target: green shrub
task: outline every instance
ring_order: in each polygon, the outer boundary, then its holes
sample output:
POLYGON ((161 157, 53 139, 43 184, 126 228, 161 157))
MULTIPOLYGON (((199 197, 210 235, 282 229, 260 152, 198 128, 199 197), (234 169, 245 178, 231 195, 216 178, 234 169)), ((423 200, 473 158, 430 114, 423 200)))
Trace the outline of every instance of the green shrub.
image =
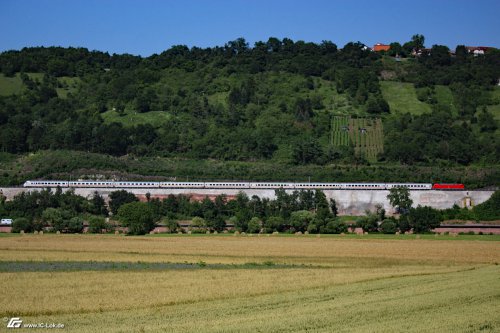
POLYGON ((411 228, 408 217, 407 215, 401 215, 398 221, 397 222, 398 229, 403 233, 409 231, 411 228))
POLYGON ((82 232, 84 227, 83 220, 81 217, 74 217, 67 221, 66 227, 66 231, 70 233, 80 233, 82 232))
POLYGON ((311 234, 315 234, 319 232, 320 229, 317 224, 313 222, 314 223, 310 223, 307 228, 307 232, 311 234))
POLYGON ((269 233, 271 233, 277 231, 279 232, 284 230, 284 221, 282 217, 278 216, 270 216, 264 223, 264 232, 269 233))
POLYGON ((374 232, 378 231, 378 220, 379 216, 376 214, 369 213, 367 214, 369 215, 358 218, 355 226, 361 228, 366 232, 374 232))
POLYGON ((106 223, 104 218, 99 216, 93 216, 91 217, 90 217, 88 222, 89 224, 88 228, 88 232, 93 233, 103 233, 101 232, 106 231, 110 230, 110 226, 106 223))
POLYGON ((206 220, 200 217, 194 217, 193 219, 192 217, 190 229, 192 233, 206 233, 207 229, 208 231, 206 220))
POLYGON ((14 220, 12 224, 12 228, 11 232, 16 233, 20 233, 18 232, 23 231, 27 233, 33 232, 34 230, 32 221, 26 218, 18 218, 14 220))
POLYGON ((398 229, 398 226, 395 220, 393 219, 387 219, 383 220, 379 227, 381 232, 385 234, 395 234, 398 229))
POLYGON ((177 222, 176 220, 170 219, 166 219, 164 222, 165 227, 167 228, 169 233, 175 233, 179 230, 180 226, 177 222))
POLYGON ((109 202, 109 206, 111 210, 111 211, 115 216, 118 212, 119 208, 123 205, 128 203, 137 202, 138 200, 136 196, 132 193, 128 192, 124 190, 120 190, 109 193, 109 197, 110 201, 109 202))
POLYGON ((63 216, 62 211, 61 209, 53 208, 46 208, 42 213, 42 221, 46 224, 50 226, 51 226, 54 231, 63 231, 64 227, 64 220, 63 216))
POLYGON ((248 222, 247 232, 252 233, 259 233, 261 229, 261 222, 259 218, 255 217, 254 217, 248 222))
POLYGON ((474 207, 473 211, 475 215, 478 220, 496 220, 500 219, 500 190, 497 190, 488 200, 474 207))
POLYGON ((325 226, 320 228, 320 232, 326 234, 337 234, 344 233, 348 231, 348 227, 345 223, 335 219, 330 219, 325 226))
POLYGON ((46 225, 51 227, 53 231, 68 232, 81 232, 83 229, 83 220, 79 221, 75 220, 71 222, 73 212, 59 208, 48 208, 43 211, 41 221, 46 225), (80 221, 81 223, 81 230, 80 227, 80 221))
POLYGON ((299 231, 303 232, 307 230, 309 224, 313 221, 314 217, 314 213, 311 212, 306 210, 298 210, 300 211, 295 211, 291 213, 290 220, 290 225, 293 229, 295 231, 299 231))
POLYGON ((431 207, 419 205, 417 208, 410 208, 408 218, 409 225, 415 233, 421 233, 428 232, 434 228, 439 227, 441 220, 441 212, 431 207))
POLYGON ((155 221, 156 216, 153 209, 149 203, 141 202, 133 202, 122 205, 118 210, 118 216, 123 226, 128 227, 128 233, 132 235, 142 235, 148 233, 153 230, 156 224, 155 221))

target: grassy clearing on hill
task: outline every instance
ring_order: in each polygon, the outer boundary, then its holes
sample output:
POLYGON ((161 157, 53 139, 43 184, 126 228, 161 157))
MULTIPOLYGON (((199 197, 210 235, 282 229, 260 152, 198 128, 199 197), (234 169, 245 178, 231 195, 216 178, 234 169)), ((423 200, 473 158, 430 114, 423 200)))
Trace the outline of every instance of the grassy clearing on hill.
MULTIPOLYGON (((20 73, 16 73, 14 77, 5 77, 5 75, 0 73, 0 96, 7 96, 15 94, 21 94, 24 88, 23 82, 20 77, 20 73)), ((59 77, 58 79, 60 87, 56 89, 57 93, 60 98, 66 98, 69 93, 75 93, 79 84, 80 84, 81 80, 80 78, 70 77, 59 77)), ((42 81, 44 73, 27 73, 29 77, 33 80, 42 81)))
POLYGON ((391 112, 409 113, 418 115, 427 112, 431 111, 430 105, 422 102, 417 99, 417 97, 413 83, 407 83, 392 81, 381 81, 380 83, 383 95, 385 99, 390 105, 391 112))
POLYGON ((73 332, 92 332, 105 330, 109 332, 138 331, 143 332, 330 332, 335 331, 358 332, 417 332, 428 331, 451 332, 496 331, 500 328, 499 311, 500 284, 499 279, 500 242, 425 240, 390 240, 367 237, 363 239, 341 239, 337 237, 238 237, 223 235, 152 237, 129 237, 110 235, 46 235, 0 238, 0 261, 8 268, 0 273, 3 286, 0 290, 0 314, 4 317, 20 316, 24 323, 52 322, 65 324, 65 330, 73 332), (79 269, 46 271, 45 265, 56 265, 79 269), (247 263, 242 266, 211 266, 211 263, 247 263), (30 260, 38 261, 34 271, 28 271, 30 260), (89 266, 103 266, 102 270, 84 270, 89 266), (298 266, 278 266, 282 262, 294 263, 298 266), (187 267, 185 262, 194 262, 197 268, 187 267), (262 262, 263 266, 255 265, 245 266, 252 262, 262 262), (153 263, 149 270, 147 262, 153 263))
POLYGON ((23 86, 23 84, 18 73, 15 76, 11 77, 7 77, 3 74, 0 73, 0 96, 7 96, 21 93, 23 86))
POLYGON ((152 111, 145 113, 139 113, 132 110, 128 110, 123 116, 119 115, 116 111, 109 110, 100 115, 106 123, 114 123, 112 122, 121 123, 125 127, 130 127, 135 126, 141 124, 149 124, 155 127, 160 127, 167 122, 171 117, 169 113, 164 111, 152 111))
POLYGON ((435 88, 435 96, 437 100, 440 104, 449 106, 453 114, 457 114, 457 112, 453 95, 449 87, 448 86, 436 85, 435 88))
POLYGON ((487 107, 488 111, 492 113, 497 121, 500 122, 500 86, 496 86, 493 90, 491 95, 494 102, 494 104, 487 107))
POLYGON ((60 87, 56 89, 57 93, 60 98, 66 98, 69 92, 70 93, 74 94, 76 93, 81 82, 81 79, 76 77, 59 77, 58 80, 59 81, 60 87))

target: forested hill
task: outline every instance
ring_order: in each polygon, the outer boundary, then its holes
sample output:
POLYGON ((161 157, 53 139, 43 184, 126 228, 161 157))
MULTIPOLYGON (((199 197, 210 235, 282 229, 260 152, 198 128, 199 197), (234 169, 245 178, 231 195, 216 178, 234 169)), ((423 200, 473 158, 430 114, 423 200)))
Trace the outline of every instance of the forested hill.
MULTIPOLYGON (((461 45, 451 52, 446 46, 435 45, 430 49, 423 49, 423 36, 418 35, 402 46, 396 42, 388 53, 373 52, 360 43, 349 43, 341 48, 328 40, 319 44, 273 38, 250 47, 243 38, 228 42, 222 47, 204 48, 177 46, 146 58, 126 54, 118 55, 78 48, 42 47, 3 52, 0 56, 0 132, 2 184, 18 182, 29 176, 50 177, 51 173, 34 173, 16 171, 14 161, 30 154, 49 154, 49 150, 77 151, 135 158, 166 158, 170 160, 202 160, 254 162, 281 165, 323 165, 343 167, 353 165, 401 168, 407 165, 419 167, 461 168, 470 166, 490 168, 499 164, 500 146, 498 123, 500 116, 500 91, 497 83, 500 77, 500 51, 492 49, 476 57, 461 45), (422 50, 422 56, 411 56, 412 50, 422 50)), ((484 172, 480 185, 496 185, 498 172, 484 172)), ((155 173, 154 167, 147 170, 134 170, 137 174, 155 173)), ((103 167, 97 163, 87 167, 98 171, 103 167)), ((460 181, 459 176, 452 179, 437 175, 437 179, 460 181)), ((217 172, 206 177, 218 178, 217 172)))

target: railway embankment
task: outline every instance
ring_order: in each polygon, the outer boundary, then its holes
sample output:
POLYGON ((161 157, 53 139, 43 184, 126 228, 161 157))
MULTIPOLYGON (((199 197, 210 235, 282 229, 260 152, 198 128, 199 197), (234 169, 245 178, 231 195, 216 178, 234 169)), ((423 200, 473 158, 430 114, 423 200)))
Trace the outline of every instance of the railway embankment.
MULTIPOLYGON (((327 198, 335 199, 339 211, 339 215, 344 215, 357 216, 364 215, 366 210, 372 211, 376 209, 376 205, 381 205, 386 211, 388 215, 392 214, 393 210, 387 198, 389 190, 323 190, 327 198)), ((415 190, 410 192, 414 205, 429 206, 438 209, 452 208, 455 204, 461 207, 472 207, 485 201, 491 197, 494 191, 483 190, 465 191, 415 190)), ((134 194, 140 199, 146 200, 146 192, 150 194, 151 198, 164 198, 171 194, 176 195, 188 195, 200 200, 206 196, 213 197, 223 194, 227 195, 229 199, 237 195, 240 191, 245 193, 250 197, 256 195, 262 198, 267 198, 271 199, 275 198, 275 191, 271 189, 182 189, 157 188, 123 188, 134 194)), ((107 200, 110 193, 120 188, 75 188, 75 193, 87 197, 92 196, 96 191, 107 200)), ((11 187, 9 188, 0 188, 4 196, 9 200, 19 193, 27 191, 37 191, 42 189, 34 188, 11 187)), ((69 190, 68 188, 63 188, 63 192, 69 190)), ((291 192, 294 190, 285 190, 291 192)))

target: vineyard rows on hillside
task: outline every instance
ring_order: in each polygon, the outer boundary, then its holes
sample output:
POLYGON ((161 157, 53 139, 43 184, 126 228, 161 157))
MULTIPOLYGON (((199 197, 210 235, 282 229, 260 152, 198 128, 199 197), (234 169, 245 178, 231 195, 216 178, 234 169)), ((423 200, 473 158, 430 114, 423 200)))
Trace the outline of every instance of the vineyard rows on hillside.
POLYGON ((382 120, 379 118, 352 118, 348 116, 335 116, 332 120, 331 143, 334 146, 347 146, 352 145, 357 156, 362 157, 370 161, 376 161, 378 154, 383 152, 383 129, 382 120))

